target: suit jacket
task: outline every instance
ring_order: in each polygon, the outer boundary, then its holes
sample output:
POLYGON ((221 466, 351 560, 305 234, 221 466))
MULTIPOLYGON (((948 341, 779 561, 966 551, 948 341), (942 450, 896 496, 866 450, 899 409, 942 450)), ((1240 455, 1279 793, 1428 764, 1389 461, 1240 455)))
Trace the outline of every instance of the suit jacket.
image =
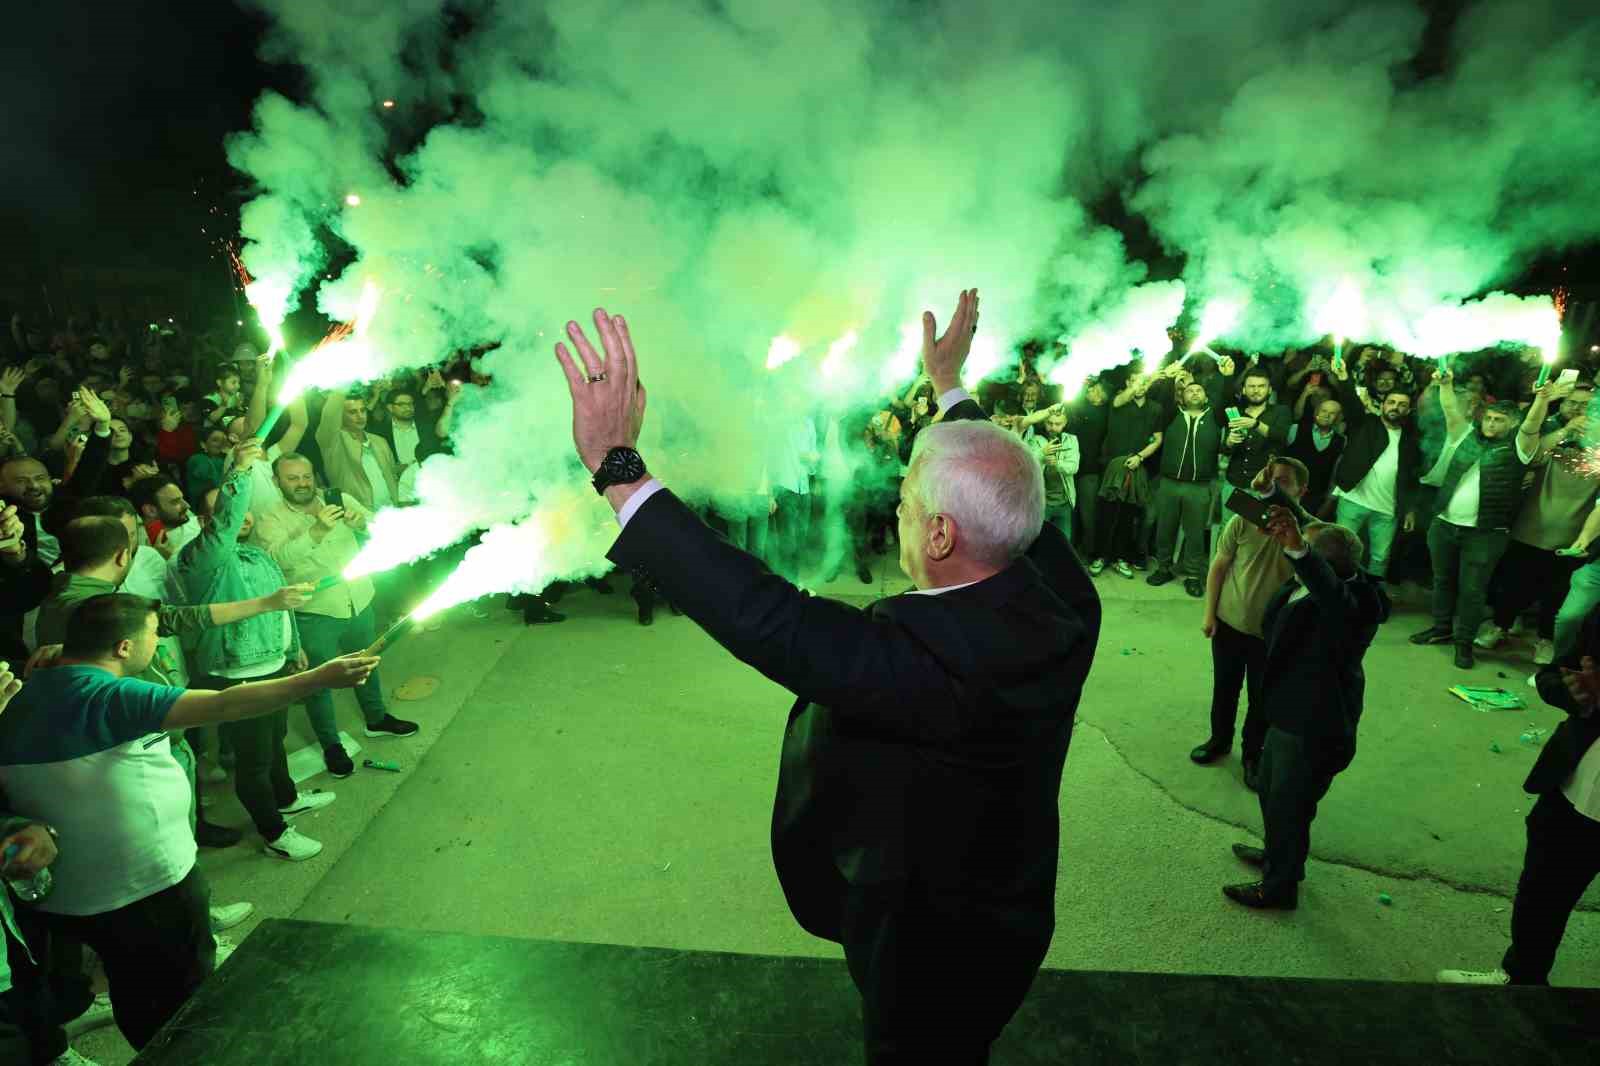
MULTIPOLYGON (((353 496, 368 510, 376 510, 372 487, 362 461, 362 445, 342 429, 343 404, 338 393, 331 393, 325 400, 318 422, 316 438, 322 456, 323 472, 329 485, 353 496)), ((379 467, 383 474, 391 500, 398 501, 397 463, 388 443, 381 436, 368 432, 367 436, 379 467)))
POLYGON ((1364 655, 1379 627, 1388 617, 1391 603, 1381 587, 1362 570, 1349 580, 1341 580, 1323 557, 1313 550, 1301 559, 1290 559, 1298 579, 1287 582, 1267 607, 1262 624, 1268 653, 1260 688, 1270 725, 1310 740, 1347 741, 1351 755, 1364 700, 1364 655), (1290 598, 1303 584, 1308 594, 1291 603, 1290 598))
POLYGON ((1539 694, 1546 703, 1567 713, 1569 717, 1559 724, 1542 749, 1524 785, 1525 792, 1541 794, 1560 790, 1575 771, 1583 756, 1600 737, 1600 710, 1580 716, 1580 709, 1567 690, 1562 679, 1561 668, 1578 669, 1582 658, 1587 655, 1600 660, 1600 609, 1586 616, 1573 650, 1541 669, 1536 676, 1539 694))
MULTIPOLYGON (((418 464, 431 455, 439 453, 444 449, 436 430, 437 416, 424 413, 413 421, 418 437, 415 457, 418 464)), ((385 419, 379 424, 369 427, 368 432, 376 434, 388 444, 393 460, 394 466, 398 470, 401 466, 394 440, 393 422, 389 419, 385 419)))
MULTIPOLYGON (((1026 556, 987 580, 937 596, 908 594, 882 599, 864 610, 804 593, 716 535, 668 491, 660 491, 638 509, 608 555, 618 566, 643 568, 664 594, 729 651, 796 695, 785 730, 772 826, 773 861, 792 911, 801 925, 817 936, 842 942, 844 909, 905 899, 969 925, 1048 942, 1054 923, 1059 784, 1077 705, 1099 636, 1100 604, 1088 573, 1058 529, 1046 524, 1026 556)), ((964 401, 947 418, 983 418, 977 403, 964 401)))

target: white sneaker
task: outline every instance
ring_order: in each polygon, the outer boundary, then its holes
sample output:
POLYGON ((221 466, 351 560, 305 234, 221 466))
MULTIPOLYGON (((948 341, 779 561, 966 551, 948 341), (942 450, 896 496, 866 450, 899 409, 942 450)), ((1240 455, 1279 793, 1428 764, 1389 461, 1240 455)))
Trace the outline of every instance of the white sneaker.
POLYGON ((1537 682, 1538 674, 1533 674, 1528 676, 1526 683, 1531 688, 1537 690, 1537 682))
POLYGON ((96 996, 87 1010, 81 1015, 64 1023, 63 1028, 69 1039, 74 1039, 88 1032, 114 1024, 113 1012, 108 994, 102 993, 96 996))
POLYGON ((196 770, 197 777, 200 782, 206 784, 222 784, 228 780, 228 772, 222 767, 207 760, 202 760, 197 763, 196 770))
POLYGON ((284 818, 289 819, 305 813, 325 807, 334 802, 337 793, 318 790, 311 792, 298 792, 295 800, 290 804, 279 808, 279 812, 284 818))
POLYGON ((254 911, 253 903, 240 902, 231 905, 210 907, 210 928, 214 934, 237 926, 249 917, 254 911))
POLYGON ((1504 970, 1499 968, 1485 972, 1446 969, 1438 971, 1437 980, 1442 983, 1499 986, 1510 985, 1509 976, 1504 970))
POLYGON ((276 840, 264 842, 266 852, 290 861, 301 861, 314 857, 323 850, 323 845, 319 842, 302 835, 292 828, 287 828, 276 840))
POLYGON ((66 1051, 52 1061, 50 1066, 100 1066, 95 1061, 81 1055, 70 1047, 66 1051))
POLYGON ((237 949, 237 944, 229 938, 213 935, 216 946, 215 959, 215 966, 220 967, 237 949))
POLYGON ((1473 643, 1480 649, 1491 650, 1499 646, 1504 640, 1506 636, 1506 631, 1491 621, 1487 621, 1481 625, 1473 643))
POLYGON ((1553 640, 1541 639, 1536 640, 1533 660, 1536 665, 1543 666, 1549 665, 1553 662, 1554 654, 1553 640))

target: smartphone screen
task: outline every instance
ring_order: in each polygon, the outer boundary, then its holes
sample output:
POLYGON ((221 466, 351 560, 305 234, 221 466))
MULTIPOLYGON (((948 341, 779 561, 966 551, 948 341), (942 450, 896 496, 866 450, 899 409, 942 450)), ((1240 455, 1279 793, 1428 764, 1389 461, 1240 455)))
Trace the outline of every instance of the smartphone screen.
POLYGON ((1559 384, 1565 384, 1575 382, 1580 374, 1578 368, 1569 368, 1562 371, 1557 379, 1559 384))

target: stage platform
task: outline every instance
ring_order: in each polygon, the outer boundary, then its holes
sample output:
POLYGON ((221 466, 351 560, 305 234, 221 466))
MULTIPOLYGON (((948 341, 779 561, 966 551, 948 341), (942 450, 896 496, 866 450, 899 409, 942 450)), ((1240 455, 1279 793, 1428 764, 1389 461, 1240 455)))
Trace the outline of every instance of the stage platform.
MULTIPOLYGON (((859 1002, 842 961, 417 932, 271 919, 262 924, 136 1062, 145 1066, 486 1066, 753 1066, 837 1066, 861 1062, 859 1002)), ((1600 990, 1494 989, 1395 983, 1046 970, 994 1049, 994 1066, 1127 1066, 1140 1063, 1283 1066, 1593 1064, 1600 1055, 1600 990)))

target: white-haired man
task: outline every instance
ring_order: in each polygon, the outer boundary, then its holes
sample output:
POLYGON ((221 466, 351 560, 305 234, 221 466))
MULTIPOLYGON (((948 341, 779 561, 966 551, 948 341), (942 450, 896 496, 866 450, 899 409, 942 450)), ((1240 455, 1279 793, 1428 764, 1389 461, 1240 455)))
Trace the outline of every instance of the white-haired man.
POLYGON ((1058 529, 1043 524, 1044 490, 1040 464, 1025 442, 989 423, 958 383, 978 317, 977 291, 963 292, 949 330, 936 341, 933 315, 924 315, 924 361, 945 418, 919 434, 897 508, 901 564, 917 589, 861 609, 809 596, 718 536, 647 474, 635 444, 646 406, 627 325, 599 310, 594 314, 606 355, 597 354, 576 322, 556 352, 572 389, 576 450, 625 528, 608 556, 620 567, 641 567, 713 638, 798 697, 788 716, 773 823, 773 860, 793 914, 807 931, 840 944, 863 1000, 869 1063, 981 1063, 1030 986, 1053 934, 1059 783, 1078 699, 1097 643, 1101 609, 1089 575, 1058 529))

